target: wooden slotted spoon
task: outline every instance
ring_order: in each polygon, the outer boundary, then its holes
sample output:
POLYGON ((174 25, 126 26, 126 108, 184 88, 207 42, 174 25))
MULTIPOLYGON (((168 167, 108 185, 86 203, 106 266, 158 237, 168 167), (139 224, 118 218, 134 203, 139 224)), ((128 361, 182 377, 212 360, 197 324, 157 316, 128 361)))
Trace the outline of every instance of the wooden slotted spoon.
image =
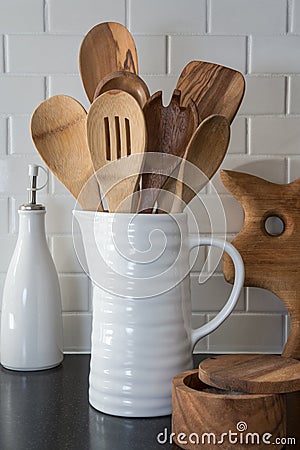
POLYGON ((196 107, 192 101, 185 107, 180 107, 180 91, 175 90, 168 106, 164 107, 162 103, 162 91, 157 92, 151 96, 144 107, 144 111, 147 134, 147 152, 157 153, 156 159, 146 157, 145 168, 144 172, 148 172, 143 174, 141 197, 139 206, 139 210, 147 213, 151 213, 160 190, 167 178, 173 171, 179 163, 184 154, 189 141, 193 134, 198 124, 198 115, 196 107), (166 158, 166 154, 175 156, 179 158, 166 158), (161 169, 164 171, 161 174, 156 172, 161 169), (154 163, 159 166, 154 168, 154 163))
POLYGON ((239 108, 243 98, 245 90, 245 81, 243 75, 239 72, 230 68, 208 62, 198 61, 191 61, 184 68, 177 82, 176 88, 181 90, 182 95, 181 100, 183 106, 187 106, 189 100, 192 99, 195 103, 198 109, 199 116, 203 119, 214 114, 222 115, 228 119, 229 123, 232 122, 239 108))
POLYGON ((192 137, 187 148, 178 173, 178 178, 168 177, 158 198, 158 206, 160 210, 174 213, 181 212, 184 208, 192 199, 208 182, 216 172, 223 160, 227 150, 230 138, 230 126, 228 121, 225 117, 218 115, 212 115, 201 122, 192 137))
POLYGON ((126 70, 133 73, 138 73, 138 64, 136 48, 132 36, 125 26, 119 23, 113 22, 105 22, 94 26, 87 34, 83 40, 80 48, 79 57, 79 64, 82 81, 88 98, 92 102, 97 85, 104 77, 110 73, 122 70, 126 70))
POLYGON ((51 171, 65 186, 78 201, 84 210, 103 211, 103 209, 100 197, 98 183, 94 175, 93 167, 86 136, 86 119, 87 113, 80 103, 68 96, 62 95, 56 95, 44 101, 37 107, 32 116, 31 121, 31 135, 37 150, 42 159, 51 171))
POLYGON ((126 92, 118 90, 112 90, 104 93, 93 102, 87 116, 87 132, 88 142, 95 172, 105 197, 110 212, 131 212, 131 201, 130 196, 136 191, 142 168, 146 137, 145 124, 143 112, 135 98, 126 92), (129 198, 130 203, 124 201, 129 198))

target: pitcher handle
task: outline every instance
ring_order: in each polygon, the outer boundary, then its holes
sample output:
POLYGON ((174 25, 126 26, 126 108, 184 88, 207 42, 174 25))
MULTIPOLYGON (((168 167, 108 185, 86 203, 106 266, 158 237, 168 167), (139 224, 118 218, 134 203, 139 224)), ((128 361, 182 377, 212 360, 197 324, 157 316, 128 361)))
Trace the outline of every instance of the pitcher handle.
POLYGON ((189 248, 190 252, 195 247, 208 245, 223 249, 231 258, 233 262, 235 270, 235 278, 231 293, 226 303, 214 319, 199 328, 192 330, 191 335, 192 347, 194 348, 195 345, 199 340, 215 330, 223 323, 233 310, 237 302, 244 283, 244 266, 242 258, 239 253, 232 244, 216 239, 188 236, 189 244, 189 248))

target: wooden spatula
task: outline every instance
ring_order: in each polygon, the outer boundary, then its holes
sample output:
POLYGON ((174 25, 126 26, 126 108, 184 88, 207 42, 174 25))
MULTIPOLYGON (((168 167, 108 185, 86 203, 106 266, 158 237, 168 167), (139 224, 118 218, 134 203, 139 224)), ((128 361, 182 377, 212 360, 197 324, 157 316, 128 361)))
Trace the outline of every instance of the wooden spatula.
POLYGON ((114 22, 105 22, 94 26, 86 35, 81 45, 79 55, 79 62, 81 78, 88 98, 92 102, 97 85, 106 75, 112 72, 123 70, 127 70, 134 73, 138 74, 138 65, 136 47, 133 39, 129 31, 122 24, 114 22))
POLYGON ((103 211, 100 196, 98 183, 94 175, 93 167, 86 136, 86 112, 80 103, 70 97, 62 95, 57 95, 46 100, 37 107, 32 116, 31 123, 31 130, 32 138, 39 153, 42 159, 52 172, 65 186, 78 201, 84 210, 103 211))
POLYGON ((110 73, 101 80, 98 84, 95 91, 94 96, 94 100, 103 93, 107 91, 115 89, 120 90, 127 92, 133 96, 138 102, 142 109, 150 96, 149 90, 144 80, 137 75, 131 72, 127 71, 118 71, 110 73))
MULTIPOLYGON (((173 94, 169 105, 165 108, 162 103, 162 91, 157 92, 150 97, 144 107, 147 135, 147 152, 157 152, 157 165, 162 169, 164 165, 164 154, 174 155, 180 158, 184 155, 188 143, 198 124, 198 115, 196 107, 192 101, 185 107, 180 107, 180 91, 175 90, 173 94)), ((139 211, 151 213, 160 189, 166 180, 168 175, 172 173, 180 161, 175 158, 173 159, 167 158, 170 163, 169 167, 165 167, 164 174, 155 173, 155 168, 151 167, 153 159, 149 158, 149 165, 146 157, 144 172, 149 169, 149 173, 143 173, 141 199, 139 206, 139 211)))
POLYGON ((186 107, 191 98, 197 106, 199 115, 202 120, 213 114, 224 115, 231 124, 238 110, 244 95, 245 87, 245 81, 243 75, 238 71, 216 64, 200 61, 191 61, 184 68, 177 82, 176 88, 181 90, 181 104, 186 107))
POLYGON ((145 123, 143 112, 135 98, 126 92, 118 90, 112 90, 104 93, 95 100, 91 106, 87 118, 87 130, 88 142, 95 172, 106 199, 110 212, 130 212, 130 205, 124 203, 126 199, 135 192, 139 181, 142 168, 146 138, 145 123))
POLYGON ((163 189, 158 198, 158 203, 159 209, 168 212, 181 212, 183 209, 192 199, 208 182, 216 172, 224 158, 227 150, 230 138, 230 125, 225 117, 218 115, 212 115, 201 122, 197 129, 194 133, 189 143, 180 167, 177 179, 174 177, 169 177, 163 186, 163 189), (171 197, 169 193, 173 194, 171 197))

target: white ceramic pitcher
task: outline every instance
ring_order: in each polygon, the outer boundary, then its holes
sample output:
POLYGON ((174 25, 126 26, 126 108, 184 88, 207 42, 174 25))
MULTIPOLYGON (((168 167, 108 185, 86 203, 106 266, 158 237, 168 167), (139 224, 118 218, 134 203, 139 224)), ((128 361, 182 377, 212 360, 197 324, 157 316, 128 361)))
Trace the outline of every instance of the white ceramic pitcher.
POLYGON ((87 261, 89 274, 93 282, 93 312, 89 399, 91 405, 102 412, 115 415, 133 417, 161 416, 171 414, 171 378, 178 373, 192 368, 192 351, 197 341, 217 328, 229 315, 237 302, 244 278, 243 262, 239 254, 231 244, 215 239, 194 237, 188 234, 187 217, 185 213, 171 215, 167 214, 120 214, 73 211, 80 225, 87 261), (191 329, 191 305, 189 271, 189 254, 192 248, 203 245, 210 245, 224 249, 231 257, 234 263, 236 276, 234 285, 227 303, 214 319, 200 328, 191 329))

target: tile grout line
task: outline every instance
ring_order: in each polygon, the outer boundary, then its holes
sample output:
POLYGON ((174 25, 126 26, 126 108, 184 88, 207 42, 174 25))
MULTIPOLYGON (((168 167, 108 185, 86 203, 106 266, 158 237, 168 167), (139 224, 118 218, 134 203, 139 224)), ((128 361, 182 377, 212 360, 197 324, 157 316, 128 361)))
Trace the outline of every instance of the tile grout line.
POLYGON ((166 75, 170 75, 171 73, 171 55, 172 39, 170 35, 166 35, 166 65, 165 69, 166 71, 166 75))
POLYGON ((131 7, 130 0, 125 0, 125 25, 129 31, 131 27, 130 20, 130 15, 131 7))

